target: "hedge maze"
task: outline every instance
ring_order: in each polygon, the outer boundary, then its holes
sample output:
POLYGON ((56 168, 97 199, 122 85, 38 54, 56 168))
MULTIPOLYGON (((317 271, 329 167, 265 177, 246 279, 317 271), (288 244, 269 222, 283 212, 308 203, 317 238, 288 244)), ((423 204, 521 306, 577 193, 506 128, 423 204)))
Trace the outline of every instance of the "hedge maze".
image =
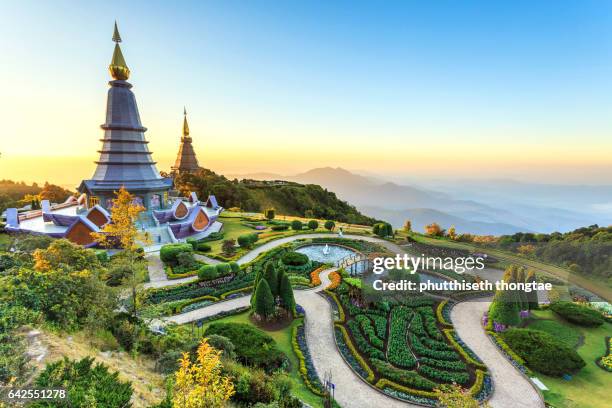
POLYGON ((433 390, 441 384, 449 384, 456 383, 467 389, 479 399, 486 399, 491 390, 491 381, 483 364, 471 357, 471 350, 466 351, 461 344, 447 333, 454 333, 449 323, 439 319, 438 307, 444 307, 439 300, 424 296, 406 300, 401 303, 384 301, 366 305, 359 304, 360 299, 351 295, 355 290, 349 290, 347 283, 342 283, 334 292, 336 302, 344 321, 336 321, 337 327, 342 327, 347 336, 336 336, 340 349, 349 349, 355 358, 346 360, 351 365, 360 364, 354 367, 355 371, 368 374, 366 380, 388 394, 401 399, 422 404, 434 406, 436 402, 433 390))

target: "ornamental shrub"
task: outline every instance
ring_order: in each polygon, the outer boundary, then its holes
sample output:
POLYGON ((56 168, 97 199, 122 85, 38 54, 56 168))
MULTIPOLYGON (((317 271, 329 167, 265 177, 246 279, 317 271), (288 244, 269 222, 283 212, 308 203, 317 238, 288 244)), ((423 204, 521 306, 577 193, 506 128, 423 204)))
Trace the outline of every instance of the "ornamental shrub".
POLYGON ((508 346, 524 360, 529 368, 547 375, 556 376, 562 376, 565 374, 573 373, 585 366, 585 362, 574 349, 566 345, 549 334, 538 330, 512 328, 500 334, 508 346))
POLYGON ((287 312, 292 313, 295 308, 295 301, 293 291, 288 275, 282 273, 282 276, 280 280, 279 296, 281 300, 281 303, 283 307, 287 312))
POLYGON ((197 245, 196 249, 201 252, 210 252, 212 248, 211 247, 210 245, 204 242, 198 242, 197 245))
POLYGON ((162 246, 160 253, 160 258, 164 263, 175 264, 178 262, 177 258, 180 253, 185 252, 192 252, 193 248, 190 244, 184 243, 180 243, 178 244, 170 244, 162 246))
POLYGON ((566 320, 577 325, 589 327, 596 327, 601 325, 604 323, 604 319, 601 313, 590 308, 572 302, 564 301, 558 301, 560 302, 555 302, 550 305, 551 310, 566 320))
POLYGON ((217 267, 214 265, 203 265, 198 271, 198 278, 203 281, 211 280, 215 279, 219 277, 219 273, 217 267))
POLYGON ((271 220, 275 218, 275 209, 271 208, 270 209, 266 209, 264 213, 265 218, 266 218, 269 220, 271 220))
POLYGON ((218 277, 219 276, 220 277, 228 275, 232 273, 232 269, 229 263, 220 263, 215 265, 218 277))
POLYGON ((252 246, 258 239, 258 235, 256 233, 252 233, 250 234, 246 234, 240 235, 237 239, 238 244, 243 248, 248 248, 252 246))
POLYGON ((228 263, 231 269, 232 273, 236 274, 240 273, 241 269, 238 263, 233 261, 228 263))
MULTIPOLYGON (((67 397, 63 400, 58 400, 52 406, 57 407, 86 406, 109 407, 125 407, 130 406, 130 400, 132 396, 133 390, 130 382, 124 382, 119 380, 117 372, 110 372, 106 365, 99 363, 94 364, 94 358, 88 357, 78 361, 65 358, 62 360, 48 364, 44 370, 35 381, 35 387, 41 389, 48 389, 61 388, 66 389, 67 397)), ((28 405, 35 408, 49 407, 48 402, 41 400, 28 405)))
POLYGON ((274 314, 275 308, 274 296, 266 279, 261 279, 258 284, 255 295, 255 313, 261 317, 265 319, 269 318, 274 314))
MULTIPOLYGON (((229 323, 217 322, 210 325, 205 332, 205 336, 218 335, 228 338, 234 345, 237 360, 243 364, 250 366, 257 366, 269 372, 287 368, 288 364, 287 356, 277 348, 276 343, 273 338, 261 330, 248 324, 240 323, 229 323)), ((261 284, 265 284, 263 280, 261 284)))
POLYGON ((316 230, 319 226, 318 222, 315 220, 309 220, 307 226, 308 224, 308 228, 312 230, 316 230))
POLYGON ((285 253, 282 257, 282 263, 289 266, 301 266, 307 264, 309 260, 308 256, 304 254, 297 252, 292 251, 285 253))
POLYGON ((381 237, 391 236, 394 234, 392 226, 389 223, 385 222, 381 222, 373 225, 373 233, 381 237))
POLYGON ((298 220, 293 220, 291 224, 291 228, 296 231, 301 231, 303 228, 303 224, 302 222, 298 220))
POLYGON ((326 220, 324 224, 324 228, 330 231, 331 231, 335 228, 335 224, 334 221, 330 220, 326 220))
POLYGON ((272 231, 285 231, 289 229, 289 225, 287 224, 281 224, 277 225, 273 225, 271 228, 272 231))

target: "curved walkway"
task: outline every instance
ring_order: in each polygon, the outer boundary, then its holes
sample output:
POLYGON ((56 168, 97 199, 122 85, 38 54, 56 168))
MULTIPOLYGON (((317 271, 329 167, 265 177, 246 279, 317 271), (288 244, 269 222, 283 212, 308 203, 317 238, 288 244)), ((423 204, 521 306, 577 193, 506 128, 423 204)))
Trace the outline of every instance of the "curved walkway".
MULTIPOLYGON (((322 284, 316 288, 294 291, 296 302, 302 306, 306 312, 305 323, 306 340, 311 353, 314 366, 321 379, 330 371, 336 386, 335 397, 343 408, 390 407, 417 407, 415 405, 399 401, 383 394, 364 382, 346 363, 336 347, 334 336, 332 311, 329 302, 318 293, 330 284, 329 274, 337 268, 330 268, 320 273, 322 284)), ((511 365, 497 348, 491 342, 481 326, 481 317, 488 308, 489 301, 468 301, 457 304, 452 310, 451 319, 459 336, 482 360, 491 371, 495 388, 490 402, 493 408, 535 408, 544 407, 543 401, 527 379, 511 365)), ((219 302, 196 310, 162 319, 163 321, 183 324, 226 311, 249 305, 250 296, 243 297, 219 302)), ((271 241, 264 244, 241 257, 237 262, 243 264, 254 259, 260 254, 278 246, 300 239, 333 236, 329 234, 300 234, 271 241)), ((393 243, 375 237, 345 234, 344 238, 362 240, 379 244, 395 253, 407 253, 404 249, 393 243)), ((195 280, 195 277, 163 282, 153 282, 159 287, 195 280)))
POLYGON ((502 353, 491 341, 481 325, 481 318, 484 312, 488 310, 490 299, 483 298, 479 300, 462 302, 454 306, 451 312, 451 320, 458 335, 480 358, 488 368, 492 376, 494 385, 494 391, 490 401, 491 406, 497 408, 511 407, 516 408, 536 408, 545 406, 539 394, 532 385, 506 358, 502 353))
MULTIPOLYGON (((335 387, 335 398, 343 408, 385 407, 392 408, 419 407, 415 405, 402 402, 385 395, 364 382, 346 363, 336 348, 333 326, 333 317, 331 307, 328 301, 318 293, 330 284, 329 274, 337 268, 330 268, 320 273, 321 285, 313 289, 299 290, 294 291, 296 303, 302 306, 306 312, 305 323, 305 335, 314 366, 320 378, 324 378, 325 374, 331 372, 335 387)), ((249 305, 250 296, 245 296, 240 298, 219 302, 209 306, 189 312, 165 318, 164 321, 182 324, 217 314, 222 311, 227 311, 249 305)))

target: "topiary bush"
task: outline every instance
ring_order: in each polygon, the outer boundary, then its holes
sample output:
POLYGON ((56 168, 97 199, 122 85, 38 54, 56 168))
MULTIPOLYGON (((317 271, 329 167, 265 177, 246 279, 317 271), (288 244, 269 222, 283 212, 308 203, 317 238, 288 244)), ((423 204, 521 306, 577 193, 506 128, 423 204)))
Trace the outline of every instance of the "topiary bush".
POLYGON ((241 271, 241 269, 238 263, 233 261, 228 263, 231 269, 232 273, 237 274, 239 274, 241 271))
POLYGON ((330 231, 332 231, 335 227, 335 222, 331 220, 326 220, 324 224, 324 228, 330 231))
POLYGON ((569 322, 582 326, 591 327, 596 327, 602 325, 605 320, 601 313, 590 308, 572 302, 564 301, 558 301, 560 302, 555 302, 550 305, 551 310, 569 322))
POLYGON ((232 273, 232 269, 229 263, 220 263, 215 265, 217 272, 217 273, 219 277, 228 275, 232 273))
POLYGON ((196 250, 202 252, 210 252, 212 248, 209 244, 203 242, 199 242, 198 244, 197 242, 196 250))
POLYGON ((585 362, 574 349, 569 347, 556 339, 549 334, 538 330, 511 328, 500 335, 508 346, 523 359, 530 368, 541 373, 553 376, 563 376, 564 374, 573 373, 585 366, 585 362))
POLYGON ((288 230, 290 225, 288 224, 281 224, 277 225, 273 225, 271 228, 272 231, 284 231, 288 230))
POLYGON ((303 228, 303 224, 302 222, 298 220, 295 220, 291 222, 291 228, 296 231, 301 231, 303 228))
POLYGON ((170 244, 162 246, 160 252, 160 256, 161 260, 165 263, 174 264, 179 263, 177 258, 180 253, 187 252, 193 252, 193 248, 192 245, 185 243, 181 243, 179 244, 170 244))
POLYGON ((252 246, 258 239, 258 234, 254 233, 250 233, 252 234, 246 234, 240 235, 237 239, 238 244, 243 248, 248 248, 252 246))
POLYGON ((211 280, 215 279, 219 277, 219 273, 217 267, 214 265, 203 265, 198 271, 198 278, 203 281, 211 280))
POLYGON ((307 226, 308 224, 308 228, 312 230, 316 230, 319 226, 319 225, 318 221, 314 220, 309 220, 307 226))
POLYGON ((291 251, 284 254, 281 259, 283 264, 290 266, 300 266, 304 265, 308 263, 309 259, 306 255, 298 252, 291 251))

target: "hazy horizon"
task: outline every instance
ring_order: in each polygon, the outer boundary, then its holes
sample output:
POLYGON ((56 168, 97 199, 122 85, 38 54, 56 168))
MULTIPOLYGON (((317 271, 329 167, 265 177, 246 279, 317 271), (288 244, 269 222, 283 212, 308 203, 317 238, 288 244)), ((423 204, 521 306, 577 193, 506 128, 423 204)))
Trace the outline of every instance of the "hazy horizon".
POLYGON ((194 146, 201 165, 223 174, 270 172, 288 175, 327 165, 392 178, 496 178, 555 184, 612 184, 612 4, 597 2, 557 2, 553 8, 544 3, 520 2, 508 5, 479 2, 459 6, 450 1, 446 6, 398 2, 383 9, 367 3, 276 4, 253 2, 171 4, 130 2, 117 9, 104 4, 18 2, 5 4, 0 36, 4 98, 0 99, 0 115, 3 125, 0 165, 0 178, 74 185, 93 174, 104 115, 113 20, 117 19, 123 39, 122 47, 128 66, 149 145, 160 170, 168 170, 174 159, 180 139, 183 105, 187 107, 194 146))

